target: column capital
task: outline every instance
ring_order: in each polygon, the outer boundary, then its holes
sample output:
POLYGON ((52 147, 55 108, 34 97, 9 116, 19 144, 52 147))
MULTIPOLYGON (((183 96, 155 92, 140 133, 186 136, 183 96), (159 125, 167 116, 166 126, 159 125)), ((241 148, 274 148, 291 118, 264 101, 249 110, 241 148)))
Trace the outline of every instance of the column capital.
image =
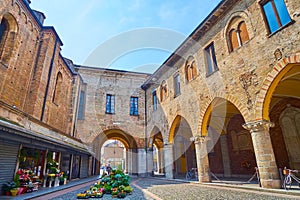
POLYGON ((207 137, 205 136, 199 135, 197 135, 192 137, 191 136, 190 141, 195 143, 196 144, 201 143, 199 144, 203 144, 207 137))
POLYGON ((266 130, 269 130, 270 127, 274 127, 275 125, 274 123, 267 120, 258 120, 256 121, 246 122, 246 123, 242 125, 244 129, 251 131, 249 132, 254 132, 266 130))

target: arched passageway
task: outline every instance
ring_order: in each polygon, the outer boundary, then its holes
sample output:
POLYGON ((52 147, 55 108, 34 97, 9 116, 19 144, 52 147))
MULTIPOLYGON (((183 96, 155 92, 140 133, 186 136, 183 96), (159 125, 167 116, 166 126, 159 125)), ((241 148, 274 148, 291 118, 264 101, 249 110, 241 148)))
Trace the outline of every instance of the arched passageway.
POLYGON ((281 71, 275 78, 272 85, 269 88, 268 94, 266 96, 265 102, 270 102, 269 105, 264 107, 265 113, 269 113, 270 121, 276 125, 272 128, 270 128, 270 132, 271 140, 276 161, 277 167, 282 169, 285 167, 292 169, 300 170, 300 86, 300 64, 290 64, 285 66, 281 71))
POLYGON ((160 131, 156 126, 151 133, 151 136, 149 141, 149 145, 150 149, 152 152, 152 159, 153 165, 152 163, 154 175, 155 174, 158 175, 164 175, 165 170, 164 167, 164 146, 163 137, 160 131))
POLYGON ((213 176, 213 181, 216 175, 216 177, 224 179, 241 178, 246 180, 252 176, 255 172, 256 163, 254 150, 250 132, 244 129, 242 125, 245 124, 244 118, 236 106, 226 99, 220 98, 215 98, 210 105, 210 112, 208 117, 207 132, 207 149, 210 171, 213 176))
MULTIPOLYGON (((93 151, 96 152, 97 165, 96 166, 97 172, 100 173, 100 166, 102 165, 101 160, 101 147, 102 149, 104 143, 110 140, 115 141, 119 141, 123 146, 125 152, 124 153, 124 157, 125 161, 124 162, 123 167, 126 173, 133 174, 137 174, 138 172, 137 150, 137 145, 135 139, 130 135, 119 129, 111 129, 105 131, 101 133, 94 139, 93 144, 93 151)), ((108 163, 104 163, 102 164, 106 164, 108 163)))
POLYGON ((193 136, 190 126, 184 117, 180 116, 177 116, 173 122, 171 128, 169 141, 171 141, 173 146, 173 167, 172 165, 173 173, 173 177, 176 178, 185 178, 186 172, 192 168, 196 168, 197 167, 196 158, 195 145, 193 141, 190 140, 193 136))

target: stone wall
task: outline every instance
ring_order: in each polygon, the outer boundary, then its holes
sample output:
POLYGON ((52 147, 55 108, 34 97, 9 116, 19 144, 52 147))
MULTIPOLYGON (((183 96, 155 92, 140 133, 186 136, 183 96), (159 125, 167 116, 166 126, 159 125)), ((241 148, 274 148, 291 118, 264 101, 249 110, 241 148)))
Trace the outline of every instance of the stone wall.
POLYGON ((299 16, 293 14, 300 11, 300 3, 297 1, 288 1, 286 4, 291 17, 294 21, 283 29, 273 34, 268 34, 266 26, 260 6, 255 0, 247 0, 243 1, 225 1, 232 4, 228 7, 222 7, 216 12, 211 14, 211 18, 215 18, 215 23, 204 23, 194 31, 190 38, 191 42, 181 45, 176 52, 182 58, 176 60, 174 56, 170 58, 165 63, 152 77, 156 81, 147 80, 150 86, 147 90, 148 102, 152 102, 152 91, 157 89, 157 95, 160 99, 160 86, 163 81, 167 82, 168 90, 168 94, 166 99, 159 103, 159 107, 157 111, 152 112, 153 109, 151 103, 148 104, 148 126, 147 128, 149 135, 156 125, 163 134, 164 141, 168 141, 170 128, 176 116, 181 115, 186 119, 190 126, 194 135, 198 134, 202 132, 201 128, 204 116, 211 102, 216 98, 223 98, 232 103, 242 115, 245 121, 251 121, 260 117, 262 108, 260 102, 263 101, 259 95, 262 89, 264 81, 268 79, 267 75, 280 60, 295 54, 299 51, 300 46, 299 33, 294 30, 299 30, 299 16), (248 31, 250 39, 242 46, 231 52, 229 50, 227 32, 232 20, 238 18, 245 21, 248 31), (213 42, 214 44, 216 59, 218 67, 218 71, 208 75, 204 49, 208 45, 213 42), (196 64, 198 74, 194 80, 187 82, 185 72, 185 61, 189 56, 193 56, 196 64), (181 94, 174 98, 174 75, 180 74, 181 94), (279 49, 283 57, 276 57, 275 53, 279 49), (204 27, 206 31, 199 31, 204 27))
MULTIPOLYGON (((128 134, 134 138, 137 145, 140 148, 144 147, 145 115, 145 96, 144 92, 140 87, 149 75, 141 73, 129 72, 107 69, 103 69, 80 66, 76 68, 86 85, 85 107, 84 120, 78 120, 77 128, 77 132, 82 140, 88 143, 92 143, 97 136, 106 132, 107 131, 116 129, 128 134), (111 114, 106 113, 106 94, 110 94, 115 96, 115 113, 111 114), (130 115, 130 96, 138 97, 138 116, 130 115)), ((103 138, 104 140, 108 138, 103 138)))

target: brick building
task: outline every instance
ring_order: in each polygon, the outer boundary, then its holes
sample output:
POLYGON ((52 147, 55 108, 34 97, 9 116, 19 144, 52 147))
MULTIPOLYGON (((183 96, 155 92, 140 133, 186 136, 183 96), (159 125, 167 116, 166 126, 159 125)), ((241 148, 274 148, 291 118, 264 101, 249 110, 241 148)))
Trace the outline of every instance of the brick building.
POLYGON ((21 0, 17 1, 1 0, 0 5, 0 72, 1 76, 0 85, 0 155, 1 162, 0 179, 0 186, 3 182, 13 180, 15 173, 19 167, 25 170, 31 170, 42 179, 49 171, 47 163, 53 161, 60 162, 59 169, 69 174, 69 179, 86 177, 93 173, 90 167, 91 155, 79 138, 75 137, 75 127, 77 103, 77 99, 72 97, 81 84, 79 75, 75 72, 71 61, 63 57, 60 53, 60 49, 63 44, 53 27, 44 26, 43 22, 45 17, 43 13, 32 10, 29 6, 29 1, 21 0))
MULTIPOLYGON (((300 1, 293 0, 223 0, 157 70, 152 75, 140 73, 75 65, 60 54, 61 42, 54 28, 43 26, 44 14, 31 9, 28 2, 24 0, 11 1, 3 0, 0 4, 0 87, 0 143, 0 157, 5 164, 1 163, 0 184, 4 181, 12 178, 20 163, 17 158, 20 149, 37 149, 45 156, 49 152, 56 152, 62 168, 69 170, 73 178, 84 177, 99 172, 100 164, 101 148, 105 141, 111 139, 121 141, 126 149, 126 168, 131 174, 146 175, 153 171, 153 162, 167 178, 178 178, 185 174, 188 169, 198 167, 199 182, 211 182, 211 174, 226 178, 248 178, 255 172, 254 167, 258 167, 262 187, 277 188, 281 187, 279 169, 284 167, 300 169, 300 130, 299 126, 300 100, 299 82, 300 42, 300 1), (152 149, 158 149, 154 159, 152 149)), ((41 167, 45 174, 46 165, 41 167)))

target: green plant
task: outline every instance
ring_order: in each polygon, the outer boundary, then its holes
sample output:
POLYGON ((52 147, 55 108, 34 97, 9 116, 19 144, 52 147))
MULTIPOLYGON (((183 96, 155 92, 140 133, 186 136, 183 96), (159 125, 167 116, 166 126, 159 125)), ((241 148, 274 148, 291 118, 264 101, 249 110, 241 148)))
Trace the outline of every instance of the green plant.
POLYGON ((17 173, 14 177, 14 181, 16 185, 16 187, 19 187, 20 185, 20 175, 18 174, 17 173))
POLYGON ((112 187, 109 185, 105 185, 104 188, 105 193, 110 194, 111 192, 112 187))
POLYGON ((10 182, 6 182, 2 185, 2 189, 5 193, 6 192, 10 191, 11 187, 11 186, 10 182))

